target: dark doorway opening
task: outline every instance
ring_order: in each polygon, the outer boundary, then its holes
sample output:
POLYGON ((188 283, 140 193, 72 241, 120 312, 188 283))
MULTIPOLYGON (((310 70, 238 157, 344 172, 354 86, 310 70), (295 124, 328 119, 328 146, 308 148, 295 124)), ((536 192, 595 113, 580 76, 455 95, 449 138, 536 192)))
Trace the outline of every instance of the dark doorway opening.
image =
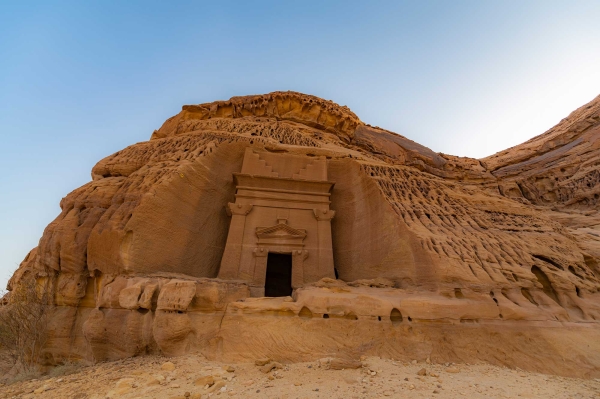
POLYGON ((290 296, 292 293, 291 281, 292 277, 292 258, 291 254, 268 253, 265 287, 265 297, 271 297, 290 296))

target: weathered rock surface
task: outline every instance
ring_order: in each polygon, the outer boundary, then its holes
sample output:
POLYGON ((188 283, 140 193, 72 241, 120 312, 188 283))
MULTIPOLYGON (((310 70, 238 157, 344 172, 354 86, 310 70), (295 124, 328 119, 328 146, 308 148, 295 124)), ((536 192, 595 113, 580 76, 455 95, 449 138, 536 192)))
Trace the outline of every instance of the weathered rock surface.
POLYGON ((29 253, 9 283, 9 289, 27 274, 52 282, 57 309, 46 357, 52 363, 66 357, 106 360, 157 352, 172 356, 200 350, 208 358, 235 361, 269 358, 278 361, 314 360, 325 357, 357 358, 365 353, 407 360, 430 356, 437 361, 482 361, 565 375, 600 377, 600 216, 597 212, 600 193, 600 97, 574 112, 553 129, 521 145, 481 160, 441 155, 402 136, 365 124, 347 108, 315 97, 291 92, 277 92, 266 95, 235 97, 227 101, 188 106, 153 133, 149 141, 133 145, 100 161, 92 170, 92 181, 69 194, 61 202, 62 213, 46 228, 37 248, 29 253), (290 298, 250 298, 250 287, 243 281, 216 279, 231 223, 224 207, 236 197, 232 174, 239 172, 247 147, 265 152, 327 158, 328 178, 335 183, 330 199, 336 217, 331 221, 334 261, 339 280, 328 279, 296 289, 290 298))

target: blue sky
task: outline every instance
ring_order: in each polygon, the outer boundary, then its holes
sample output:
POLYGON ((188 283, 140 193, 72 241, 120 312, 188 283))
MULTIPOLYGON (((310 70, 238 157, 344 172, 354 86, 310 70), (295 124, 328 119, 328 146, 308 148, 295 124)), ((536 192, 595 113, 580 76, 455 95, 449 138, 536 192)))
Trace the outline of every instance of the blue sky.
POLYGON ((2 287, 29 250, 36 245, 46 225, 60 213, 60 199, 90 179, 90 169, 100 159, 132 143, 147 140, 151 133, 185 104, 200 103, 242 95, 288 89, 313 94, 348 106, 365 122, 395 131, 439 152, 480 158, 524 141, 547 130, 574 109, 600 94, 600 2, 596 1, 348 1, 246 1, 208 2, 91 1, 0 1, 0 251, 0 283, 2 287))

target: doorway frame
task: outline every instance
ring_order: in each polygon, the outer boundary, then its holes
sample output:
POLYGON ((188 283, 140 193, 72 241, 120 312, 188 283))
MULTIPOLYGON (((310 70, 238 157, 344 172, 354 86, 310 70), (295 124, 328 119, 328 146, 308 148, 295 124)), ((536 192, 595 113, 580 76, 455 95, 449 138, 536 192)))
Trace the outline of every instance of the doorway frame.
POLYGON ((287 220, 281 220, 275 225, 267 228, 262 227, 256 228, 256 235, 258 239, 257 246, 253 251, 255 261, 253 278, 250 287, 250 293, 252 297, 264 297, 266 278, 268 253, 292 254, 292 289, 294 290, 300 287, 304 284, 304 261, 308 256, 308 251, 304 249, 304 240, 307 234, 305 230, 297 229, 293 228, 287 224, 287 220))
POLYGON ((267 267, 268 253, 290 254, 292 257, 292 282, 291 280, 292 291, 304 285, 304 274, 303 265, 304 261, 308 256, 308 251, 301 249, 283 246, 279 246, 275 248, 258 247, 254 250, 255 262, 254 275, 253 280, 250 286, 250 292, 252 297, 264 297, 265 293, 265 288, 267 267))
POLYGON ((291 261, 290 270, 290 287, 293 293, 294 288, 293 284, 294 270, 294 257, 292 253, 285 251, 269 251, 266 256, 265 273, 264 279, 265 281, 263 285, 263 296, 266 296, 266 287, 268 268, 268 263, 269 256, 270 254, 287 255, 289 256, 291 261))

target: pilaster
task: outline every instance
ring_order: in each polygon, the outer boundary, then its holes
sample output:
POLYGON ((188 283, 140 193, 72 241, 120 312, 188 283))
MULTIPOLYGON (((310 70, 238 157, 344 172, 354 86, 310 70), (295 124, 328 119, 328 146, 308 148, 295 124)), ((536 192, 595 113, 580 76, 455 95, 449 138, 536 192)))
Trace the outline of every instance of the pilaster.
POLYGON ((335 215, 335 211, 326 209, 314 209, 313 211, 314 215, 318 222, 317 225, 318 243, 318 265, 319 263, 318 272, 318 279, 326 277, 335 278, 332 244, 331 225, 331 221, 335 215))
POLYGON ((228 203, 227 212, 232 218, 228 234, 226 246, 222 260, 218 277, 222 279, 234 279, 238 278, 240 261, 241 257, 246 217, 252 209, 253 205, 228 203))

